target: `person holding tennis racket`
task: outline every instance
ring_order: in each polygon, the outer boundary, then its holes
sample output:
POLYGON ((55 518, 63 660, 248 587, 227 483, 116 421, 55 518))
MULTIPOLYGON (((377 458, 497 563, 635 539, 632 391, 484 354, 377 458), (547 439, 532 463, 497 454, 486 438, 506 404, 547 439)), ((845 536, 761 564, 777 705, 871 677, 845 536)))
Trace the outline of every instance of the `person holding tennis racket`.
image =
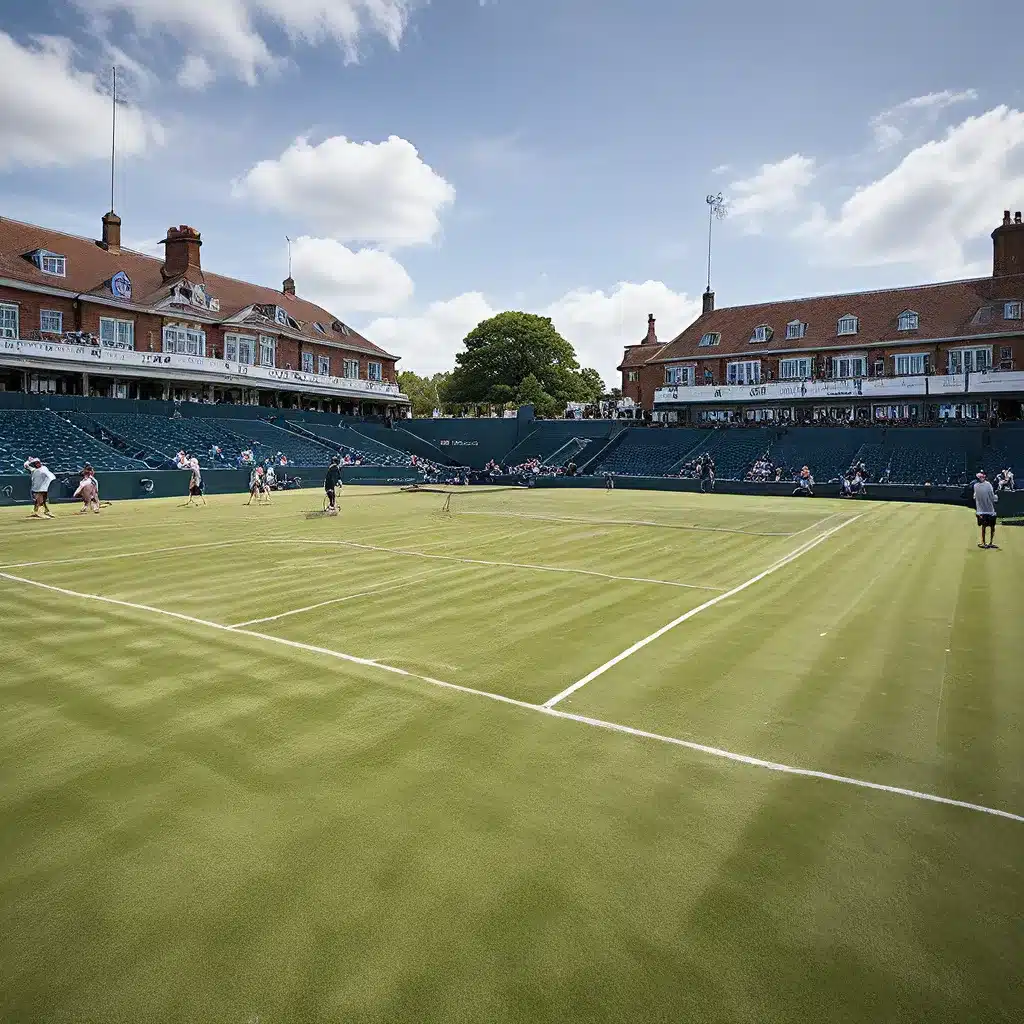
POLYGON ((100 510, 99 489, 93 468, 88 462, 84 467, 81 474, 81 480, 74 494, 74 498, 81 498, 84 507, 75 514, 86 514, 91 511, 98 514, 100 510))
POLYGON ((338 511, 336 504, 336 490, 342 481, 342 471, 339 464, 339 458, 334 455, 325 476, 324 486, 327 502, 326 514, 337 515, 338 511))
POLYGON ((48 489, 56 477, 44 463, 38 458, 31 457, 24 462, 24 469, 30 473, 30 489, 34 505, 32 516, 36 518, 55 518, 48 507, 48 489))

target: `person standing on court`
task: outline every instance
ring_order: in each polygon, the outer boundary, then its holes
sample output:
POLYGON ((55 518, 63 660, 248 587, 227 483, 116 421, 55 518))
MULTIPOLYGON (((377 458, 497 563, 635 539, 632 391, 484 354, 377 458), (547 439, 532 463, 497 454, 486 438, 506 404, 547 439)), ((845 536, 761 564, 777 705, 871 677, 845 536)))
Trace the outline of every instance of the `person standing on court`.
POLYGON ((977 522, 980 529, 980 548, 995 548, 994 539, 997 519, 995 505, 997 497, 991 483, 987 479, 985 472, 979 471, 973 489, 973 496, 976 510, 977 522), (989 531, 989 539, 986 544, 986 531, 989 531))
POLYGON ((48 507, 48 491, 50 486, 55 479, 55 475, 44 465, 39 458, 28 458, 24 463, 24 469, 30 473, 30 489, 34 505, 32 516, 36 518, 55 518, 48 507))

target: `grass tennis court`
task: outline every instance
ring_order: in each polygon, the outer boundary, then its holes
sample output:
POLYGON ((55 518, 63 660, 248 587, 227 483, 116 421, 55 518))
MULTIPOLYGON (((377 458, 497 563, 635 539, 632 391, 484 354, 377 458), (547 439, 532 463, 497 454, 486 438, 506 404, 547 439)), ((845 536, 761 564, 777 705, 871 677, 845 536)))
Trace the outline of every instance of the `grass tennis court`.
POLYGON ((281 493, 268 508, 220 495, 198 510, 161 500, 118 504, 100 514, 28 523, 25 508, 0 510, 0 611, 8 640, 0 686, 0 1020, 21 1022, 618 1021, 715 1022, 1020 1021, 1022 1014, 1020 909, 1024 900, 1023 530, 999 529, 1000 551, 979 551, 972 513, 955 507, 601 490, 456 490, 444 514, 445 495, 347 488, 338 518, 306 517, 322 498, 316 491, 281 493))

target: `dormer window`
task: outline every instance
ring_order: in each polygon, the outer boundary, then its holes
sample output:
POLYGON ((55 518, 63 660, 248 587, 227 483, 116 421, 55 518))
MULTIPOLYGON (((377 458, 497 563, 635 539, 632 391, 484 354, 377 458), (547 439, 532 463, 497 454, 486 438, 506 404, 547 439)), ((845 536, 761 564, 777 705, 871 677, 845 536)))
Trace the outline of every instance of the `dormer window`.
POLYGON ((771 327, 767 325, 758 325, 754 330, 749 340, 750 343, 758 343, 770 341, 773 335, 773 331, 771 327))
POLYGON ((324 335, 326 334, 326 330, 322 324, 318 322, 314 322, 313 325, 314 329, 320 334, 324 335))
POLYGON ((351 332, 347 325, 337 320, 333 322, 332 326, 335 331, 343 335, 349 335, 351 332))
POLYGON ((788 323, 786 327, 786 340, 796 340, 804 337, 806 330, 806 324, 797 319, 788 323))
POLYGON ((1022 319, 1022 310, 1024 310, 1024 303, 1017 301, 1011 301, 1004 304, 1003 318, 1006 320, 1018 320, 1022 319))
POLYGON ((289 318, 286 310, 278 306, 274 306, 274 319, 279 324, 287 327, 289 324, 289 318))
POLYGON ((42 273, 54 276, 62 277, 66 276, 66 260, 65 256, 46 250, 40 249, 31 253, 28 257, 42 273))
POLYGON ((712 347, 720 345, 721 333, 714 332, 704 333, 698 343, 698 347, 712 347))
POLYGON ((915 312, 907 310, 900 314, 898 321, 898 331, 907 331, 918 330, 919 326, 919 315, 915 312))
POLYGON ((850 335, 856 335, 859 330, 859 321, 857 317, 852 315, 845 315, 839 319, 838 324, 837 333, 839 336, 850 335))

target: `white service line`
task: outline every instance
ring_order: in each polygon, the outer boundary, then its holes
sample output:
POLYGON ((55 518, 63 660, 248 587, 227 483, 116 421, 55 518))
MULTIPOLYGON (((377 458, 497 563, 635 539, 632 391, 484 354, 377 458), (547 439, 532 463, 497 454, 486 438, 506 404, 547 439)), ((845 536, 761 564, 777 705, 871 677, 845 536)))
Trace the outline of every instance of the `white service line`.
POLYGON ((734 534, 771 538, 788 538, 797 534, 781 532, 757 532, 738 529, 693 525, 671 524, 648 520, 603 519, 504 512, 470 511, 460 509, 455 512, 456 515, 468 515, 489 517, 510 518, 590 525, 643 526, 692 531, 734 534))
POLYGON ((346 602, 361 597, 383 593, 400 589, 409 582, 431 575, 435 577, 460 570, 457 566, 447 570, 428 570, 403 577, 386 580, 375 586, 360 592, 319 602, 315 604, 286 611, 278 614, 250 620, 234 624, 231 628, 236 629, 262 623, 274 621, 332 605, 346 602))
POLYGON ((737 586, 684 613, 654 632, 634 644, 545 702, 543 706, 550 709, 566 698, 646 646, 676 627, 708 609, 740 593, 801 556, 861 517, 857 516, 842 523, 800 546, 758 574, 737 586))
POLYGON ((0 571, 0 578, 70 597, 142 611, 225 632, 257 639, 310 653, 322 655, 427 683, 442 688, 481 697, 500 703, 589 726, 638 738, 656 741, 742 764, 788 774, 824 780, 960 808, 1024 823, 1024 815, 982 805, 919 791, 774 762, 603 720, 561 711, 498 694, 440 680, 376 661, 272 635, 225 625, 185 614, 98 595, 78 592, 0 571))
MULTIPOLYGON (((430 559, 493 567, 504 567, 583 575, 619 581, 653 584, 688 589, 693 589, 718 592, 721 588, 654 579, 622 576, 590 570, 524 563, 475 559, 431 553, 401 548, 396 548, 338 540, 317 540, 318 545, 333 545, 365 550, 385 552, 399 555, 420 557, 430 559)), ((284 539, 272 539, 268 538, 260 542, 270 544, 292 544, 301 542, 284 539)))

